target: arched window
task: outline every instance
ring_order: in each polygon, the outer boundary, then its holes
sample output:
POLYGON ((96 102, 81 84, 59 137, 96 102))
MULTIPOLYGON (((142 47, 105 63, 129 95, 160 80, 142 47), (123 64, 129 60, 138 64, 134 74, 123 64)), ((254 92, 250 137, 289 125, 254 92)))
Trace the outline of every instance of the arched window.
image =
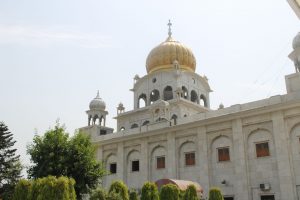
POLYGON ((188 91, 186 87, 184 86, 182 86, 182 98, 187 99, 188 99, 188 91))
POLYGON ((205 106, 203 107, 207 107, 207 102, 206 98, 202 93, 200 96, 200 105, 205 106))
POLYGON ((138 98, 138 108, 141 108, 146 106, 147 104, 147 99, 146 94, 141 94, 138 98))
POLYGON ((199 103, 198 95, 197 95, 196 91, 192 90, 191 93, 191 101, 195 103, 199 103))
POLYGON ((171 118, 171 120, 172 120, 174 125, 178 124, 177 123, 177 117, 178 119, 177 115, 173 114, 171 118))
POLYGON ((164 93, 164 99, 165 101, 173 99, 173 91, 171 86, 167 86, 166 88, 165 86, 164 93))
POLYGON ((124 131, 125 129, 126 128, 122 127, 121 126, 120 131, 124 131))
POLYGON ((144 126, 150 123, 149 122, 148 120, 147 120, 143 122, 142 126, 144 126))
POLYGON ((138 128, 138 124, 135 123, 131 125, 131 129, 138 128))
POLYGON ((150 94, 150 104, 151 104, 159 99, 160 97, 159 91, 155 89, 156 90, 153 90, 150 94))

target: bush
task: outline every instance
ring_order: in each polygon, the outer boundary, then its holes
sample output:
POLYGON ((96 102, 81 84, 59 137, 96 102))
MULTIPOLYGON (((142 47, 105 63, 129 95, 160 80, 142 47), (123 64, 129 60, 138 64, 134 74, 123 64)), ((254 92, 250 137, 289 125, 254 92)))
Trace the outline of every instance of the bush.
POLYGON ((184 194, 183 199, 184 200, 198 200, 196 187, 193 185, 189 185, 184 194))
POLYGON ((209 200, 224 200, 222 194, 221 195, 221 190, 218 188, 214 187, 210 189, 209 194, 209 200))
POLYGON ((121 181, 114 181, 111 185, 109 191, 109 196, 112 196, 111 198, 114 198, 114 196, 111 195, 119 196, 123 199, 121 200, 129 200, 128 189, 126 185, 121 181))
POLYGON ((149 182, 147 182, 143 185, 141 195, 141 200, 159 200, 159 195, 157 187, 155 183, 149 182))
POLYGON ((138 195, 136 191, 135 190, 131 190, 129 193, 129 200, 138 200, 138 195))
POLYGON ((15 187, 14 193, 13 196, 13 200, 29 200, 30 198, 31 185, 32 185, 30 181, 29 180, 21 179, 17 184, 15 187))
POLYGON ((97 188, 97 189, 93 191, 90 197, 90 200, 105 200, 107 199, 107 195, 106 191, 102 188, 97 188))
POLYGON ((163 200, 179 200, 179 190, 177 186, 172 184, 168 184, 164 185, 161 189, 160 194, 160 199, 163 200))

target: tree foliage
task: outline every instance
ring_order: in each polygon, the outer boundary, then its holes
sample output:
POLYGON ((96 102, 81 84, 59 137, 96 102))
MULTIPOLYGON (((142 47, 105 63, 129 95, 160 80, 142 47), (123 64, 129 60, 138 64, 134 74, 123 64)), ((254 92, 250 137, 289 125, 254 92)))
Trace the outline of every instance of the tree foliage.
POLYGON ((138 200, 138 195, 136 191, 134 190, 130 190, 129 195, 129 200, 138 200))
POLYGON ((109 189, 109 195, 115 194, 121 197, 122 200, 129 200, 128 189, 126 185, 121 181, 114 181, 111 185, 109 189))
POLYGON ((90 200, 106 200, 107 198, 107 192, 102 188, 98 188, 94 190, 93 189, 91 196, 90 195, 90 200))
POLYGON ((157 187, 155 183, 149 182, 147 182, 143 185, 141 195, 141 200, 159 200, 159 195, 157 187))
POLYGON ((160 199, 167 200, 179 200, 179 190, 177 186, 172 184, 167 184, 163 186, 162 187, 160 193, 160 199))
POLYGON ((221 190, 219 188, 215 187, 214 187, 210 189, 209 194, 209 200, 224 200, 223 195, 222 197, 221 190))
POLYGON ((47 177, 45 176, 52 175, 57 177, 61 176, 65 176, 74 178, 76 182, 75 188, 77 196, 80 200, 80 194, 87 193, 89 188, 95 188, 105 173, 105 171, 101 163, 96 160, 95 155, 95 149, 92 145, 88 136, 81 133, 76 133, 73 137, 69 137, 68 133, 66 133, 65 128, 61 126, 57 123, 54 129, 50 129, 42 136, 36 135, 33 140, 33 143, 28 146, 27 149, 28 154, 30 154, 33 165, 28 170, 29 177, 34 178, 47 177))
POLYGON ((197 195, 197 191, 195 186, 193 185, 189 185, 184 194, 183 199, 184 200, 199 200, 197 195))
POLYGON ((74 187, 75 181, 66 177, 62 177, 56 178, 52 176, 48 176, 48 177, 41 178, 30 181, 28 180, 23 180, 25 179, 20 180, 15 189, 14 195, 13 196, 13 200, 54 200, 52 199, 59 200, 76 200, 76 195, 74 187))
POLYGON ((31 181, 29 181, 25 179, 21 179, 17 184, 15 188, 13 196, 13 200, 31 200, 30 196, 31 188, 32 185, 31 181))
POLYGON ((16 141, 13 140, 13 134, 9 131, 8 127, 3 123, 5 122, 0 122, 0 199, 11 199, 13 192, 14 188, 18 181, 21 177, 20 175, 22 168, 22 167, 19 160, 19 155, 16 155, 16 149, 14 148, 13 147, 16 141))

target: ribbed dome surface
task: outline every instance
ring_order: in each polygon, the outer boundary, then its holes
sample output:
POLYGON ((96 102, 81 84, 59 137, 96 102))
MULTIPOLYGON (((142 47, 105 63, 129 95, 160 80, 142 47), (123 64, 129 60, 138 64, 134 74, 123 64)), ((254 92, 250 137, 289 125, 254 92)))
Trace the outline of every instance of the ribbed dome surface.
POLYGON ((300 46, 300 32, 294 37, 293 41, 292 46, 293 44, 293 49, 299 48, 300 46))
POLYGON ((96 97, 90 102, 89 106, 90 110, 102 110, 104 111, 106 107, 106 105, 104 101, 100 98, 99 93, 100 92, 98 92, 96 97))
POLYGON ((187 47, 181 43, 177 41, 173 40, 171 36, 169 36, 166 41, 162 43, 153 49, 152 49, 147 58, 146 63, 147 72, 150 73, 161 70, 165 70, 172 69, 174 68, 173 64, 175 60, 179 62, 178 63, 180 67, 180 69, 188 71, 195 72, 196 64, 196 60, 190 48, 187 47))

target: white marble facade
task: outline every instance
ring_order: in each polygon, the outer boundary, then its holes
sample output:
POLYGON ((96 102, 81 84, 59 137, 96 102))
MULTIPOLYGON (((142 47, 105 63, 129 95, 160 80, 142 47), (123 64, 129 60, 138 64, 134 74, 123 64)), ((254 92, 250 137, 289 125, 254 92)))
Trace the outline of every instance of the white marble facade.
MULTIPOLYGON (((104 186, 109 186, 112 181, 121 179, 131 188, 141 188, 145 181, 155 181, 162 178, 189 180, 197 182, 204 188, 204 197, 208 192, 210 187, 219 186, 227 199, 244 200, 251 200, 272 198, 280 200, 300 200, 300 74, 296 68, 296 73, 286 76, 287 93, 258 101, 234 105, 227 107, 220 106, 219 110, 211 110, 209 104, 209 94, 211 90, 205 77, 199 75, 192 71, 181 69, 179 64, 190 66, 183 61, 175 59, 175 63, 170 64, 169 69, 155 70, 142 77, 135 76, 135 81, 133 89, 134 95, 134 109, 130 111, 124 111, 123 105, 118 106, 117 127, 116 133, 105 126, 94 123, 80 129, 90 135, 92 141, 97 148, 97 158, 103 161, 108 171, 113 171, 103 181, 104 186), (257 157, 257 144, 268 143, 268 155, 257 157), (220 162, 218 150, 224 148, 229 149, 229 159, 220 162), (186 165, 186 161, 188 153, 192 153, 195 157, 191 165, 186 165), (163 156, 166 166, 158 167, 157 160, 163 156), (159 95, 155 94, 154 90, 159 92, 159 95)), ((294 62, 297 57, 297 53, 300 48, 296 44, 295 50, 290 57, 294 62)), ((168 39, 163 43, 174 42, 168 39)), ((92 110, 98 108, 92 107, 88 112, 92 110)), ((100 109, 104 113, 103 105, 100 109)))

